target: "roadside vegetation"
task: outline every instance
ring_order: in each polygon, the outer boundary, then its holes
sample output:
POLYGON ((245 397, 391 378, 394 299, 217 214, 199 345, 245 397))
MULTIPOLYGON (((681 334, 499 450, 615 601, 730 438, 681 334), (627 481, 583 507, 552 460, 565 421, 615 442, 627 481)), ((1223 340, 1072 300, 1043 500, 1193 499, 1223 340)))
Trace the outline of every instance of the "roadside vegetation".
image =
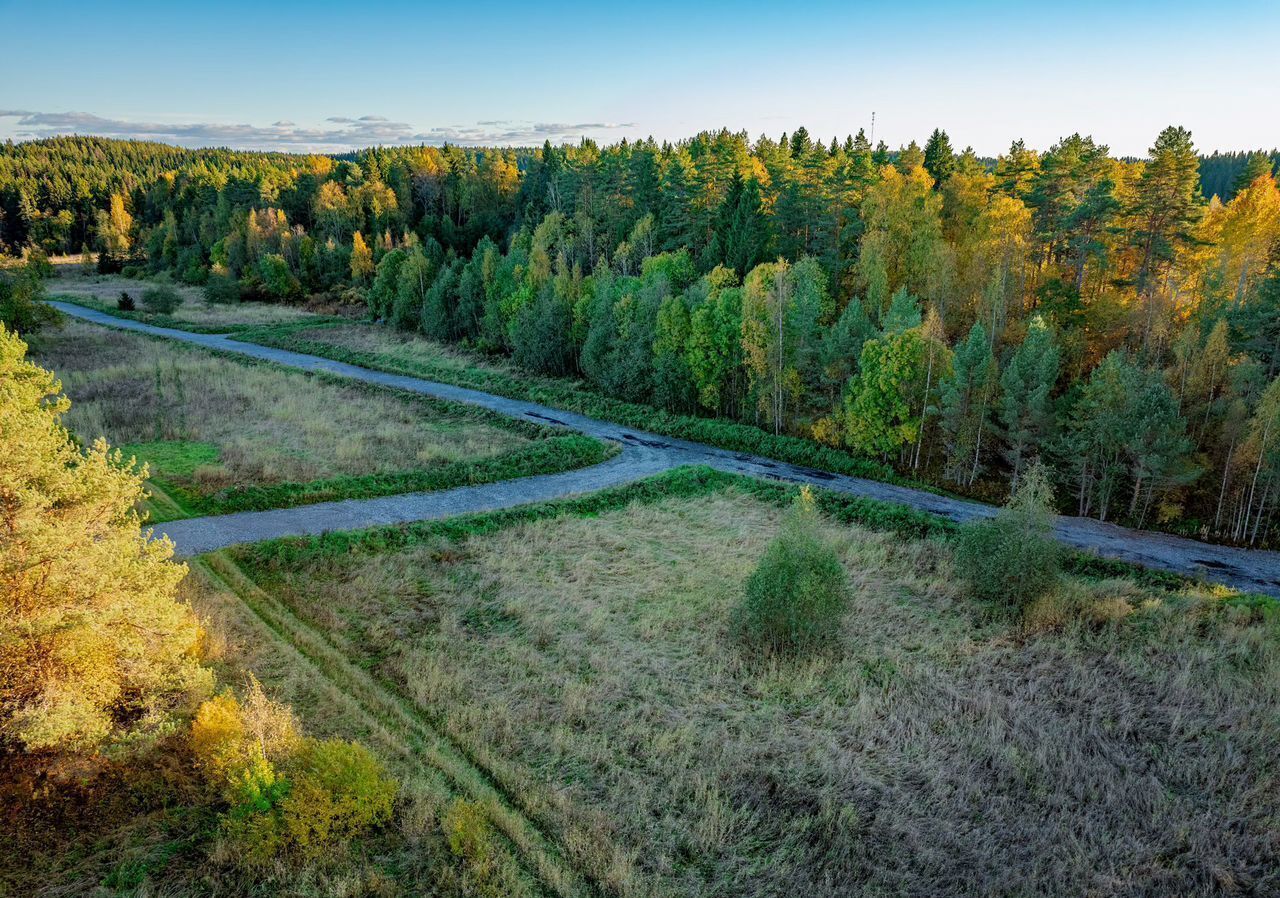
POLYGON ((86 442, 101 436, 151 468, 149 506, 153 520, 438 489, 568 469, 603 460, 611 450, 595 440, 509 419, 478 409, 218 355, 204 350, 75 321, 44 335, 38 359, 57 372, 74 404, 65 421, 86 442))

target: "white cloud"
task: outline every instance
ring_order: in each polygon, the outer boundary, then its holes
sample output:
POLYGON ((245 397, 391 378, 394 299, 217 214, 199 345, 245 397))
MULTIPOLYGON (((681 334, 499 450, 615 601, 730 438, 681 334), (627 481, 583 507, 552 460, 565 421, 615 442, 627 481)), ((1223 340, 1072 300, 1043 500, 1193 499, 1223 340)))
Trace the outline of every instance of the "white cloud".
POLYGON ((0 109, 0 127, 19 139, 75 134, 160 141, 190 147, 229 146, 244 149, 290 151, 344 151, 379 144, 450 143, 471 146, 498 145, 537 145, 549 140, 555 143, 599 136, 634 125, 604 122, 571 123, 486 120, 467 125, 420 128, 373 114, 358 117, 334 116, 326 118, 323 126, 305 127, 285 119, 264 126, 207 122, 152 122, 103 117, 85 112, 55 113, 0 109), (6 127, 5 119, 17 120, 6 127))

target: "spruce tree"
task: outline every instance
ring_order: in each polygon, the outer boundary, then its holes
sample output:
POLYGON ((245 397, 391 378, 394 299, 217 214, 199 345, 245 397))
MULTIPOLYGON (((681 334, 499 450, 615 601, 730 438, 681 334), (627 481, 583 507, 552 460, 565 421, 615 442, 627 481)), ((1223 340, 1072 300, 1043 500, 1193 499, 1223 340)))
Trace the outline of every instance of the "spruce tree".
POLYGON ((935 189, 940 189, 955 168, 955 157, 947 133, 939 129, 935 129, 926 144, 923 155, 923 165, 933 178, 935 182, 935 189))

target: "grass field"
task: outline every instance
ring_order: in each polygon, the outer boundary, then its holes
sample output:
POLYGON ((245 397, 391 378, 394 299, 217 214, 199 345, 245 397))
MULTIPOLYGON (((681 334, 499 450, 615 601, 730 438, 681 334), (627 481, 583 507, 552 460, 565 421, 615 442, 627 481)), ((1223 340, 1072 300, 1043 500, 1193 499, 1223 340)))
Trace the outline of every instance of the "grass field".
POLYGON ((170 284, 183 298, 183 302, 172 315, 155 315, 147 312, 141 301, 143 291, 156 286, 156 282, 116 275, 105 275, 83 271, 75 262, 55 265, 56 276, 45 285, 51 298, 74 301, 85 306, 114 314, 118 313, 117 302, 124 291, 134 299, 137 311, 127 316, 151 323, 207 332, 230 332, 241 328, 329 320, 328 318, 297 306, 249 302, 230 304, 207 303, 202 288, 177 284, 170 284))
POLYGON ((708 475, 708 486, 682 490, 676 473, 654 487, 470 520, 246 547, 216 557, 243 599, 275 620, 276 638, 309 647, 318 669, 358 700, 395 707, 400 733, 437 733, 454 786, 482 793, 511 844, 563 879, 566 867, 607 895, 803 895, 1264 894, 1280 888, 1277 780, 1272 759, 1280 730, 1280 666, 1274 618, 1193 589, 1170 592, 1127 580, 1070 578, 1029 628, 983 614, 955 585, 946 542, 880 533, 828 520, 825 534, 838 546, 854 595, 839 645, 828 654, 791 663, 756 659, 738 644, 727 623, 744 581, 778 527, 782 507, 769 495, 708 475))
POLYGON ((604 448, 593 441, 507 420, 480 410, 219 356, 198 349, 74 321, 42 338, 37 360, 57 372, 73 404, 66 423, 86 441, 105 435, 111 444, 151 464, 154 519, 438 488, 576 466, 604 458, 604 448))

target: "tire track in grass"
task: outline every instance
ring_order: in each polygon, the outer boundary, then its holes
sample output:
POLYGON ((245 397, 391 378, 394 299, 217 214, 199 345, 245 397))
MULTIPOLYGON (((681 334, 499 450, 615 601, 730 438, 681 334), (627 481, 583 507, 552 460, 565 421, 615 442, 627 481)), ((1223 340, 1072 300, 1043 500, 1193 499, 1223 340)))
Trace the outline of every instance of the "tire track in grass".
POLYGON ((547 893, 564 898, 595 898, 603 892, 586 880, 564 855, 558 844, 519 808, 519 803, 457 744, 431 724, 411 702, 355 663, 326 637, 261 588, 224 553, 219 551, 193 559, 192 563, 233 594, 263 624, 304 661, 318 675, 348 697, 381 733, 384 740, 439 785, 440 806, 456 796, 482 804, 497 831, 518 859, 525 872, 547 893))

